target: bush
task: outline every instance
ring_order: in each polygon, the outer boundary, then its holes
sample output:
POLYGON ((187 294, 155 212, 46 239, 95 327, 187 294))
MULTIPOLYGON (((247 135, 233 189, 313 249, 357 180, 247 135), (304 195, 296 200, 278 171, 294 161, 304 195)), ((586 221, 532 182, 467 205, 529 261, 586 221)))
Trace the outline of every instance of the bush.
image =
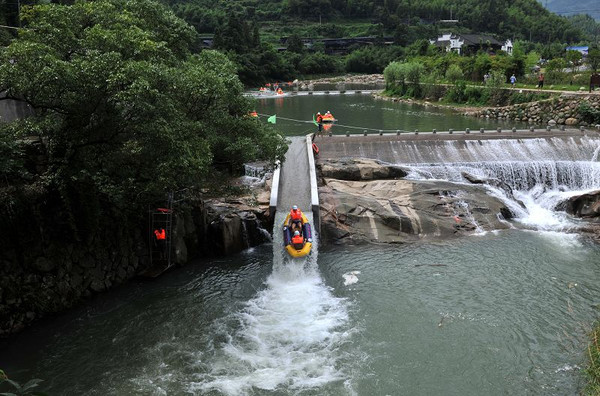
POLYGON ((425 69, 420 63, 414 62, 407 63, 393 62, 388 65, 384 71, 384 77, 386 81, 386 88, 389 93, 397 95, 408 96, 417 98, 421 98, 423 91, 420 82, 425 69))
POLYGON ((388 64, 402 55, 402 49, 399 47, 367 47, 356 50, 349 54, 346 60, 346 72, 369 73, 381 73, 388 64))
POLYGON ((452 83, 454 83, 465 78, 462 70, 459 65, 453 64, 447 69, 445 76, 448 81, 452 83))
POLYGON ((586 102, 582 102, 580 105, 578 110, 581 117, 585 122, 592 124, 600 124, 600 110, 596 109, 592 107, 586 102))
POLYGON ((457 81, 452 88, 449 89, 445 96, 445 100, 450 102, 457 103, 464 103, 466 96, 465 97, 466 83, 463 81, 457 81))
POLYGON ((332 73, 340 71, 341 67, 336 58, 330 56, 323 53, 317 53, 302 57, 299 63, 298 68, 300 73, 307 74, 315 74, 332 73))

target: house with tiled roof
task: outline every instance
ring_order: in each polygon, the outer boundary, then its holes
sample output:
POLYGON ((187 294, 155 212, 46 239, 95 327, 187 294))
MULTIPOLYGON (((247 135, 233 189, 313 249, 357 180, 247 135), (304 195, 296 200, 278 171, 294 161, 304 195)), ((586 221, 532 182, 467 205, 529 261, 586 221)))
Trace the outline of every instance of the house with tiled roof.
POLYGON ((448 33, 440 35, 436 40, 430 40, 431 43, 443 49, 448 52, 456 52, 459 54, 474 54, 481 50, 491 53, 495 53, 501 50, 512 56, 513 49, 512 40, 507 40, 503 43, 491 36, 479 34, 461 34, 448 33))

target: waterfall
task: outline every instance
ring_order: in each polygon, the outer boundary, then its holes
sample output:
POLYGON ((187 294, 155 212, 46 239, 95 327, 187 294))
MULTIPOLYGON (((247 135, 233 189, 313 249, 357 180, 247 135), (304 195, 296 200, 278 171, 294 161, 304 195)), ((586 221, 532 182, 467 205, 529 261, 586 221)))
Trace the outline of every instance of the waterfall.
MULTIPOLYGON (((273 272, 266 280, 265 287, 240 310, 224 320, 223 326, 219 326, 223 333, 221 338, 226 340, 209 361, 211 372, 190 388, 191 392, 207 392, 215 390, 228 395, 250 394, 259 391, 281 391, 286 389, 299 394, 306 389, 318 388, 332 382, 346 380, 347 376, 336 363, 342 354, 338 351, 350 333, 342 329, 348 320, 347 301, 332 295, 330 288, 323 283, 318 270, 318 235, 313 234, 313 247, 310 255, 299 259, 291 259, 283 249, 282 224, 286 214, 277 212, 273 234, 273 272)), ((312 213, 305 213, 311 222, 312 213)))
POLYGON ((270 172, 266 163, 260 162, 256 162, 254 163, 248 163, 244 164, 244 175, 242 179, 243 183, 250 186, 260 186, 264 185, 266 177, 270 172))
MULTIPOLYGON (((469 179, 479 179, 487 183, 484 188, 488 189, 489 193, 503 200, 516 216, 517 220, 526 226, 541 230, 567 231, 577 226, 575 222, 565 213, 555 210, 558 204, 572 196, 600 188, 600 163, 596 161, 600 147, 600 139, 587 137, 562 139, 558 138, 519 140, 518 139, 429 142, 420 151, 413 142, 403 142, 405 151, 401 156, 410 161, 396 163, 409 167, 408 179, 421 180, 443 180, 461 183, 470 183, 469 179)), ((396 158, 400 151, 396 150, 396 158)))

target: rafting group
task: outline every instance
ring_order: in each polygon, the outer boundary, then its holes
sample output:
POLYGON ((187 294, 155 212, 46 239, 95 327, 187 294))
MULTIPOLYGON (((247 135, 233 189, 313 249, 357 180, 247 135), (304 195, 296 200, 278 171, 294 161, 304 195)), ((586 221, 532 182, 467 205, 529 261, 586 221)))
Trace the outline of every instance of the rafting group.
POLYGON ((310 253, 312 246, 312 230, 307 218, 298 207, 297 205, 293 205, 291 210, 286 217, 283 224, 283 236, 285 249, 290 256, 294 258, 303 257, 310 253))
MULTIPOLYGON (((268 83, 263 87, 259 88, 259 93, 262 94, 271 94, 275 93, 277 95, 284 95, 284 90, 280 87, 279 83, 268 83)), ((287 86, 293 86, 293 82, 286 82, 287 86)))

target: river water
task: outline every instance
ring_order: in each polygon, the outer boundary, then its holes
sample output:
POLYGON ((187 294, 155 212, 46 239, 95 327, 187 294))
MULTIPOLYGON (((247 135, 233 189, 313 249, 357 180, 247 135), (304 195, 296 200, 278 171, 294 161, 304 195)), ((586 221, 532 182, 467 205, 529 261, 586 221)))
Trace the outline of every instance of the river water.
MULTIPOLYGON (((176 395, 185 394, 232 395, 432 395, 577 394, 583 385, 587 337, 600 309, 600 250, 596 244, 572 231, 580 224, 547 204, 558 195, 597 188, 600 172, 595 162, 600 141, 590 138, 581 143, 534 141, 518 149, 518 143, 487 142, 461 148, 462 154, 449 143, 437 163, 407 163, 413 170, 410 177, 417 179, 440 179, 463 183, 461 172, 466 171, 482 177, 499 177, 514 190, 514 197, 497 188, 488 191, 520 208, 510 230, 476 233, 458 240, 387 246, 318 247, 318 237, 310 258, 290 260, 281 247, 279 226, 274 229, 274 242, 228 258, 191 263, 151 282, 133 282, 99 296, 68 313, 47 320, 0 344, 0 366, 19 380, 36 377, 45 379, 43 389, 53 395, 176 395), (503 160, 499 153, 516 153, 503 160)), ((282 222, 284 213, 277 213, 276 225, 282 222)))
POLYGON ((288 96, 270 96, 266 97, 256 96, 256 111, 262 115, 261 119, 265 122, 268 116, 277 115, 275 128, 287 135, 303 135, 317 131, 312 121, 314 115, 318 110, 323 114, 327 111, 331 112, 338 121, 331 128, 332 134, 363 133, 366 128, 369 133, 374 133, 380 129, 390 131, 431 131, 435 129, 442 131, 453 129, 457 131, 468 128, 472 130, 501 128, 508 129, 513 127, 526 128, 526 124, 520 122, 492 120, 481 118, 465 117, 448 108, 439 108, 406 103, 387 101, 375 98, 369 94, 318 94, 320 95, 288 96))

